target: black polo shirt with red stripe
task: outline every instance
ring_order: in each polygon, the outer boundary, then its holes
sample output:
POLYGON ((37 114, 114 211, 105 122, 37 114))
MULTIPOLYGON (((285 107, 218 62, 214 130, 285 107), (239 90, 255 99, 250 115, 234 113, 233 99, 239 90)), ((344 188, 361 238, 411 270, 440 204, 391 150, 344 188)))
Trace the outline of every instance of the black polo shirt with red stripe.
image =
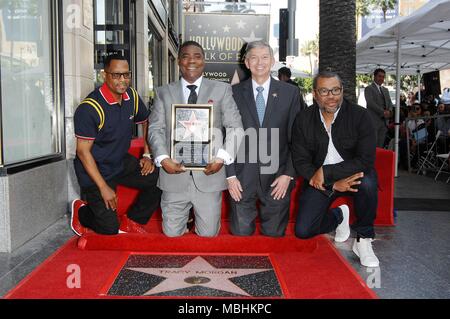
MULTIPOLYGON (((149 115, 149 111, 140 97, 136 93, 137 101, 137 111, 133 91, 130 87, 123 93, 121 105, 117 102, 106 84, 92 91, 79 105, 75 112, 74 118, 75 136, 79 139, 93 140, 94 142, 91 152, 95 160, 101 175, 106 181, 110 180, 121 173, 123 169, 123 160, 128 151, 131 142, 134 125, 146 122, 149 115), (97 108, 101 106, 101 110, 97 108)), ((81 161, 77 156, 74 161, 74 166, 78 181, 81 187, 90 187, 96 185, 89 176, 83 166, 81 161)))

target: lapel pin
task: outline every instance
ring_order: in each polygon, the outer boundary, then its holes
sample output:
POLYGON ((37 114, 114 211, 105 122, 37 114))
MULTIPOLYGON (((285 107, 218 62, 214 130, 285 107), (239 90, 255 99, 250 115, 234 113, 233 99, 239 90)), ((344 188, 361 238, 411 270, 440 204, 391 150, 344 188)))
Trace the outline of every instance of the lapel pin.
POLYGON ((277 93, 273 93, 272 96, 275 98, 277 98, 278 94, 277 93))

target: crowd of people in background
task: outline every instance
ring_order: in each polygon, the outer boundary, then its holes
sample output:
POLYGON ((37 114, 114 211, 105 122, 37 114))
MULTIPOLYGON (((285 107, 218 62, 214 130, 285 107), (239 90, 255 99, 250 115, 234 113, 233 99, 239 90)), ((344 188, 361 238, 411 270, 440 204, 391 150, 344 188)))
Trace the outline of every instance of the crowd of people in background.
MULTIPOLYGON (((414 169, 418 168, 420 156, 429 151, 429 147, 436 140, 434 152, 440 154, 449 152, 450 148, 450 88, 445 88, 440 95, 429 93, 423 86, 419 92, 400 93, 399 167, 406 170, 410 167, 414 169), (409 139, 409 150, 408 147, 408 137, 409 139)), ((389 93, 383 85, 385 73, 384 69, 376 69, 373 75, 373 83, 367 86, 364 91, 366 104, 374 121, 379 124, 375 127, 378 135, 377 146, 394 150, 395 134, 395 115, 394 106, 391 102, 389 93)), ((282 67, 278 73, 279 80, 298 85, 291 78, 291 73, 288 67, 282 67)))
MULTIPOLYGON (((399 142, 400 154, 399 158, 400 168, 404 169, 408 169, 408 156, 410 161, 410 166, 414 169, 418 168, 420 156, 429 151, 430 147, 436 140, 434 152, 440 154, 449 152, 450 146, 450 97, 448 97, 445 88, 443 93, 440 97, 433 94, 426 94, 423 99, 419 102, 418 96, 412 92, 408 92, 408 97, 401 95, 400 102, 400 131, 399 142), (409 153, 407 145, 408 141, 407 136, 409 136, 409 153), (407 129, 409 134, 407 135, 407 129)), ((394 119, 390 119, 388 138, 393 141, 395 130, 394 119)))

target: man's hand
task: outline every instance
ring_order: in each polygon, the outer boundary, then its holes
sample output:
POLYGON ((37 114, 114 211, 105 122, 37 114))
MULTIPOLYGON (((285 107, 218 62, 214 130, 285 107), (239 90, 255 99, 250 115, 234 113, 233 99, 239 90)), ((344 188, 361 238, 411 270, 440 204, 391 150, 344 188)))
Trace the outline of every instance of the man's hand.
POLYGON ((224 162, 222 159, 216 158, 213 162, 209 163, 208 164, 203 172, 207 175, 211 175, 218 172, 222 167, 224 163, 224 162))
POLYGON ((116 194, 113 189, 111 189, 106 183, 104 187, 99 188, 100 192, 105 204, 106 208, 115 211, 117 207, 117 199, 116 194))
POLYGON ((152 159, 151 159, 147 157, 144 157, 140 159, 141 174, 144 176, 145 176, 154 172, 155 166, 152 159))
POLYGON ((282 175, 278 177, 274 180, 274 181, 270 186, 275 188, 271 191, 271 196, 276 200, 283 199, 286 195, 289 185, 291 181, 291 177, 286 175, 282 175))
POLYGON ((323 169, 321 166, 315 173, 312 177, 309 182, 309 185, 319 190, 325 190, 324 186, 323 188, 324 180, 323 169))
POLYGON ((356 192, 359 190, 351 187, 362 183, 358 179, 362 178, 365 175, 361 172, 359 172, 349 177, 339 180, 333 184, 333 189, 339 192, 356 192))
POLYGON ((384 117, 386 118, 390 118, 391 116, 391 112, 388 110, 384 110, 384 117))
POLYGON ((185 167, 180 163, 169 158, 165 158, 161 163, 161 165, 165 171, 169 174, 178 174, 182 173, 186 171, 185 167))
POLYGON ((228 190, 232 198, 237 202, 238 202, 242 199, 242 195, 243 189, 240 182, 237 178, 238 177, 234 177, 227 179, 228 189, 228 190))

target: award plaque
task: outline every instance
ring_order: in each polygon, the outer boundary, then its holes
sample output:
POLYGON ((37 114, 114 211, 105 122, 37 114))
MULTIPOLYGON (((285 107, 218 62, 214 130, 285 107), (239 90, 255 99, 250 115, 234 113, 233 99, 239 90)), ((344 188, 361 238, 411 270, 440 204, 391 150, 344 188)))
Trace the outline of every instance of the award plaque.
POLYGON ((186 169, 195 170, 203 170, 211 160, 212 156, 212 149, 211 149, 213 117, 213 104, 172 104, 172 120, 171 143, 171 158, 183 164, 186 169))

